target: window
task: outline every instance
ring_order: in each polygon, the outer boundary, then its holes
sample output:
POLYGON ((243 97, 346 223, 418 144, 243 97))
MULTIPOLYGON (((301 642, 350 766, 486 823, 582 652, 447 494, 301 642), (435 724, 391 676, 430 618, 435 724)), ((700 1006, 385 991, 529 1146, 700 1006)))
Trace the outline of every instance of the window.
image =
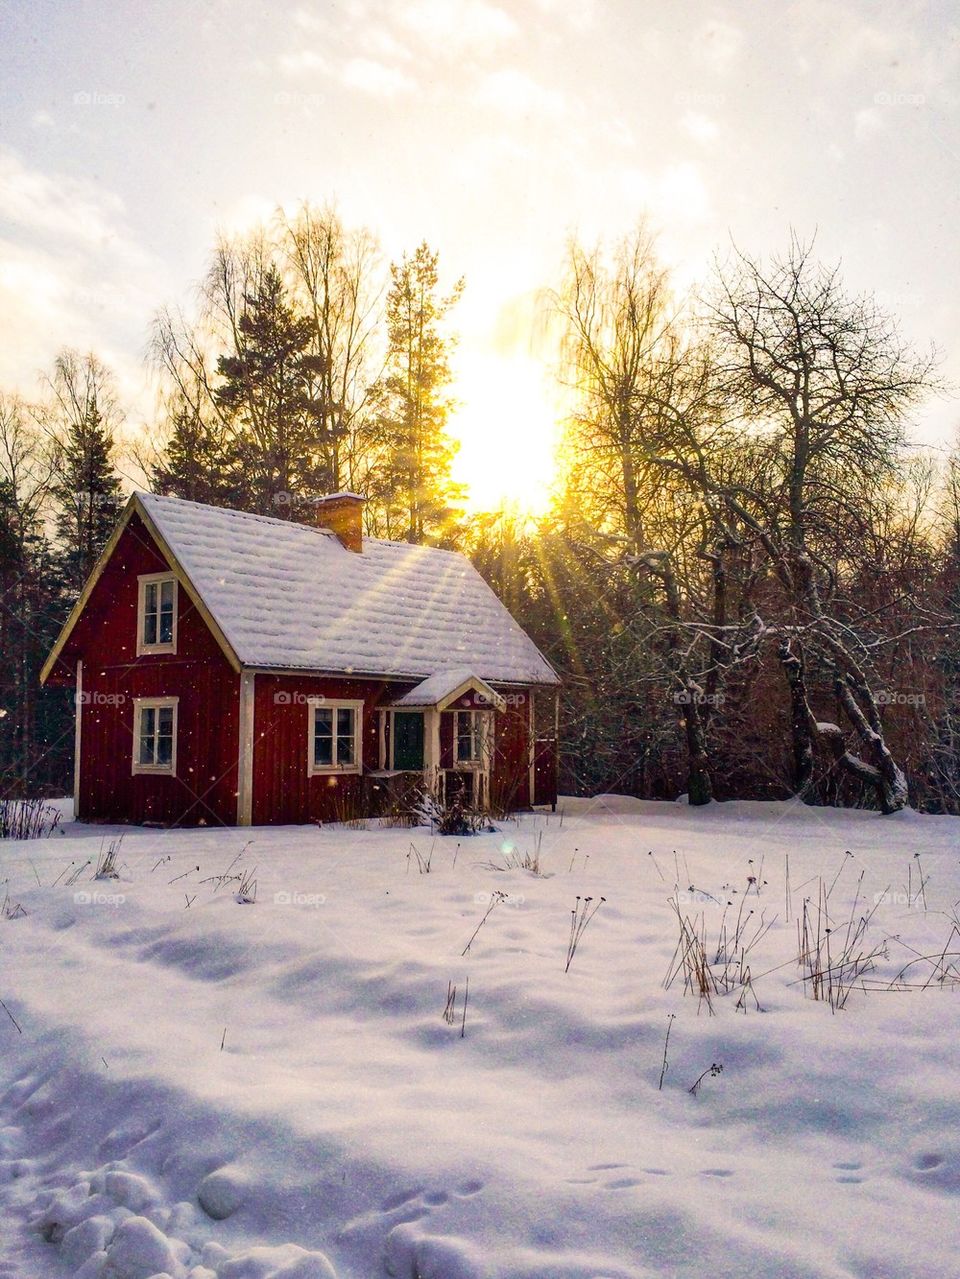
POLYGON ((455 723, 455 758, 458 763, 479 763, 481 758, 480 722, 478 713, 471 711, 457 711, 455 723))
POLYGON ((361 751, 360 732, 362 717, 362 701, 350 702, 328 702, 308 706, 310 731, 309 736, 308 770, 311 774, 337 772, 359 773, 361 769, 361 751))
POLYGON ((424 767, 424 717, 422 712, 406 712, 394 711, 392 715, 392 769, 404 771, 422 771, 424 767))
POLYGON ((177 633, 177 582, 175 576, 168 574, 154 574, 139 577, 138 630, 137 654, 154 653, 175 653, 177 633))
POLYGON ((176 766, 177 712, 178 698, 134 699, 134 718, 133 773, 166 774, 175 775, 176 766))

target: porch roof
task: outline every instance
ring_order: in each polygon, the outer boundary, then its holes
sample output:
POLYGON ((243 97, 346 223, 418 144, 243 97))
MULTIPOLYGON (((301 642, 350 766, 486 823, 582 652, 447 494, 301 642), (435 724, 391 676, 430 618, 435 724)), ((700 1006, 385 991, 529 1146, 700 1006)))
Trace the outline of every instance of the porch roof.
POLYGON ((485 704, 502 710, 503 700, 489 684, 467 667, 452 667, 436 672, 392 703, 394 709, 444 709, 468 691, 472 690, 480 696, 485 704))

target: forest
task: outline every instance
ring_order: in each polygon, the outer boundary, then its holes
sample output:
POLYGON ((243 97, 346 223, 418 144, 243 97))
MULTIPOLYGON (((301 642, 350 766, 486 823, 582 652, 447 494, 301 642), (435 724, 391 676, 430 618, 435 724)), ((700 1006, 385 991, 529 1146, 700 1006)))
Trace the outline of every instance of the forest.
POLYGON ((123 405, 115 374, 96 352, 56 351, 34 397, 0 391, 0 797, 62 794, 70 789, 73 726, 70 694, 38 687, 39 669, 133 487, 304 522, 315 496, 348 489, 364 494, 367 535, 454 548, 468 555, 561 674, 561 792, 710 800, 799 797, 810 804, 960 813, 960 448, 917 448, 914 415, 931 396, 948 395, 935 350, 916 349, 876 299, 849 290, 838 265, 820 260, 814 241, 790 235, 779 254, 764 259, 734 248, 689 292, 678 289, 643 223, 615 242, 588 246, 574 239, 538 302, 565 413, 549 510, 534 516, 513 507, 468 514, 465 489, 454 480, 456 304, 467 287, 426 242, 388 264, 373 232, 345 225, 336 207, 305 204, 240 237, 219 237, 203 278, 188 298, 159 303, 146 344, 156 401, 149 416, 123 405))

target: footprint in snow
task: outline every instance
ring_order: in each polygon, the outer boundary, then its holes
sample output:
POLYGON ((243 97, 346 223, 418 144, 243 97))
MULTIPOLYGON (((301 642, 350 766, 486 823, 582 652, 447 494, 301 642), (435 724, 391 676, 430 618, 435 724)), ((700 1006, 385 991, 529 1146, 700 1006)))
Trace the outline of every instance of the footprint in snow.
POLYGON ((718 1178, 729 1178, 735 1175, 733 1170, 722 1168, 708 1168, 701 1170, 701 1175, 718 1178))
POLYGON ((641 1184, 639 1180, 635 1178, 624 1177, 615 1179, 605 1183, 603 1188, 607 1190, 621 1190, 635 1187, 641 1184))
POLYGON ((454 1193, 457 1198, 469 1198, 479 1193, 484 1188, 484 1184, 481 1180, 472 1179, 464 1182, 455 1189, 454 1193))
POLYGON ((861 1170, 862 1164, 856 1161, 842 1161, 834 1164, 833 1168, 844 1174, 836 1177, 835 1181, 840 1184, 862 1184, 864 1178, 859 1176, 853 1175, 861 1170))
POLYGON ((424 1187, 418 1187, 413 1189, 404 1191, 400 1191, 388 1197, 381 1205, 381 1210, 385 1212, 391 1212, 404 1206, 418 1197, 423 1191, 424 1187))
POLYGON ((915 1167, 920 1171, 931 1171, 941 1166, 944 1162, 944 1156, 934 1153, 925 1153, 918 1156, 915 1162, 915 1167))

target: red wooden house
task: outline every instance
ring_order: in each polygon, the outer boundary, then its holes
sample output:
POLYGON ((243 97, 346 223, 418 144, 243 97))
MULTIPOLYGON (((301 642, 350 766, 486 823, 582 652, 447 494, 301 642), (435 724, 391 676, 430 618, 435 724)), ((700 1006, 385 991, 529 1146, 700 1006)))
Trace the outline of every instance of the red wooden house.
POLYGON ((75 806, 80 820, 192 825, 294 823, 376 814, 409 782, 429 788, 442 802, 458 790, 471 806, 516 809, 556 801, 556 673, 465 557, 458 553, 362 537, 362 497, 341 493, 312 504, 313 525, 281 520, 146 494, 133 495, 43 669, 41 681, 76 686, 75 806))

